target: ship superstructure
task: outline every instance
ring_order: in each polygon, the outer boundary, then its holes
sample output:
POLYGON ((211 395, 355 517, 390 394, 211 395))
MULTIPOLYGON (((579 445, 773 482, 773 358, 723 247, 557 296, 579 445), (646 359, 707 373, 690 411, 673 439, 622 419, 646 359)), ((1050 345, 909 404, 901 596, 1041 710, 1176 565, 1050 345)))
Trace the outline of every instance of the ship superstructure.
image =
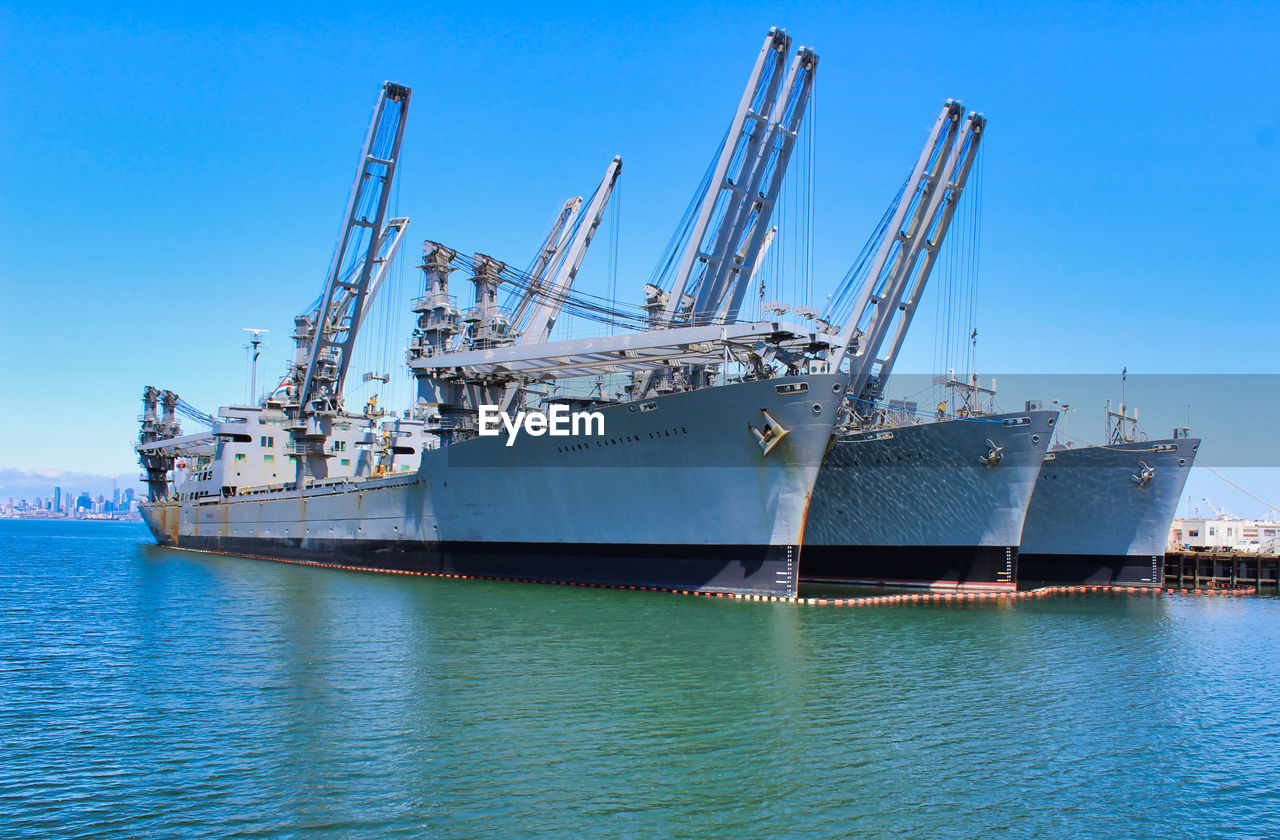
POLYGON ((423 292, 411 305, 419 317, 406 359, 417 382, 417 401, 407 412, 387 417, 347 411, 342 395, 355 341, 381 271, 397 248, 408 220, 387 220, 387 197, 396 167, 411 91, 388 82, 380 96, 348 207, 347 222, 319 301, 295 320, 296 358, 278 388, 258 405, 224 407, 203 435, 181 435, 176 423, 146 423, 138 448, 152 491, 141 511, 160 544, 182 548, 391 570, 795 596, 806 507, 843 397, 843 378, 824 372, 829 341, 810 328, 778 320, 738 321, 738 307, 764 245, 770 217, 812 86, 818 57, 804 48, 792 55, 790 37, 772 29, 762 47, 698 209, 671 292, 654 289, 648 306, 625 312, 573 291, 574 279, 622 168, 615 158, 591 199, 567 201, 528 272, 487 254, 466 255, 433 240, 423 245, 423 292), (544 406, 553 391, 602 377, 623 378, 627 386, 593 404, 599 421, 566 438, 526 425, 524 434, 484 435, 482 409, 518 414, 544 406), (620 332, 597 338, 551 340, 556 319, 564 313, 604 315, 620 332), (464 310, 450 291, 450 274, 468 277, 475 303, 464 310))
POLYGON ((1027 580, 1081 583, 1118 583, 1163 586, 1163 562, 1171 524, 1200 442, 1187 428, 1175 429, 1172 438, 1148 441, 1138 428, 1138 418, 1122 400, 1116 412, 1108 401, 1106 444, 1074 447, 1058 443, 1046 454, 1023 530, 1020 577, 1027 580))

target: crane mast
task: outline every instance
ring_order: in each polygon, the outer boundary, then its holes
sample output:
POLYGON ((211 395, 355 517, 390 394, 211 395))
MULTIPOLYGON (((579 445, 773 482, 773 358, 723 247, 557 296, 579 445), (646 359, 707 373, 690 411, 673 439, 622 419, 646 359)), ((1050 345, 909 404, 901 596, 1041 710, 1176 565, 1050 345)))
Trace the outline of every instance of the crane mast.
POLYGON ((948 101, 935 124, 887 229, 893 233, 882 240, 852 312, 833 348, 834 359, 849 376, 848 393, 856 400, 855 413, 865 414, 868 406, 879 398, 893 366, 947 232, 978 151, 986 121, 981 115, 972 112, 961 126, 964 109, 960 102, 948 101))
POLYGON ((298 345, 288 390, 292 399, 286 404, 287 428, 298 456, 298 485, 301 489, 305 474, 323 478, 327 473, 323 444, 330 434, 333 417, 342 410, 342 394, 354 344, 370 298, 371 281, 383 247, 398 246, 403 227, 396 228, 390 240, 384 235, 388 202, 398 160, 411 92, 407 86, 387 82, 380 93, 362 150, 361 160, 347 205, 344 225, 317 308, 295 319, 294 339, 298 345))

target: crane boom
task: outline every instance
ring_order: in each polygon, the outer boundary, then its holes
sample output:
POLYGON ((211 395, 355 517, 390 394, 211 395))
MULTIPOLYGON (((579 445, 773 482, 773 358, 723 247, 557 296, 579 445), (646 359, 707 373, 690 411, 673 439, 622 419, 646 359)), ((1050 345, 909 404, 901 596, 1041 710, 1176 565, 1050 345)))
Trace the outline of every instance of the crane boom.
POLYGON ((763 256, 764 242, 771 216, 787 170, 791 154, 812 95, 818 56, 810 50, 801 48, 794 59, 786 86, 785 106, 781 117, 774 123, 768 147, 771 153, 760 161, 761 177, 756 180, 756 189, 749 216, 743 220, 740 229, 748 231, 738 252, 740 256, 732 267, 732 277, 722 284, 718 304, 728 302, 723 319, 727 321, 737 320, 740 308, 757 263, 763 256), (758 185, 763 181, 768 184, 764 192, 758 192, 758 185))
POLYGON ((767 117, 763 141, 752 145, 742 167, 747 173, 745 182, 733 190, 697 288, 692 314, 695 323, 709 323, 715 319, 727 295, 741 275, 743 263, 754 259, 755 221, 760 217, 766 227, 776 193, 771 177, 768 197, 760 191, 772 164, 774 174, 784 174, 795 134, 790 130, 793 126, 797 132, 807 104, 817 56, 803 47, 794 58, 782 88, 782 95, 774 101, 767 117))
POLYGON ((918 241, 904 270, 904 290, 896 303, 900 314, 893 329, 888 351, 875 360, 879 366, 874 379, 874 391, 865 395, 868 400, 878 398, 890 374, 943 243, 974 162, 985 126, 985 118, 977 114, 970 114, 967 120, 965 132, 956 146, 944 177, 945 189, 934 196, 934 203, 942 205, 931 211, 930 217, 932 224, 924 229, 925 233, 918 241))
POLYGON ((310 414, 335 412, 341 409, 342 390, 351 358, 352 347, 364 315, 379 246, 385 243, 382 236, 391 185, 395 174, 411 92, 407 86, 387 82, 380 93, 362 151, 361 162, 348 200, 344 228, 333 256, 320 303, 312 314, 297 317, 294 337, 298 344, 295 366, 296 402, 290 407, 295 421, 302 422, 310 414))
POLYGON ((405 220, 385 221, 400 150, 411 92, 406 86, 387 81, 380 92, 362 149, 359 167, 348 199, 343 227, 317 307, 295 318, 294 338, 297 347, 288 385, 283 389, 289 401, 284 406, 288 418, 285 425, 297 456, 296 487, 302 492, 305 476, 324 477, 328 471, 324 449, 335 416, 342 410, 343 387, 352 357, 354 343, 366 315, 367 307, 403 237, 405 220))
POLYGON ((791 43, 790 37, 776 27, 767 34, 723 144, 707 190, 702 199, 697 217, 686 244, 671 292, 658 323, 664 326, 670 325, 686 301, 686 295, 694 292, 700 281, 727 256, 721 235, 721 226, 735 223, 745 192, 741 185, 746 182, 764 144, 791 43), (709 231, 714 216, 719 219, 717 227, 709 231))
POLYGON ((526 339, 535 343, 542 343, 548 340, 564 301, 564 296, 573 285, 578 271, 602 219, 607 205, 622 168, 622 157, 613 157, 602 180, 588 205, 576 221, 571 241, 560 260, 554 275, 545 293, 540 295, 534 306, 522 335, 522 340, 526 339))
POLYGON ((582 197, 575 197, 566 201, 559 212, 551 229, 540 247, 529 275, 534 278, 514 308, 511 318, 512 331, 518 334, 522 331, 531 310, 545 287, 545 274, 562 253, 582 203, 582 197))
MULTIPOLYGON (((571 233, 571 240, 567 247, 562 248, 555 274, 549 286, 534 302, 526 325, 517 339, 518 344, 527 337, 530 343, 542 344, 548 340, 570 289, 602 218, 622 168, 622 157, 614 156, 590 202, 577 217, 571 233)), ((519 392, 518 383, 509 383, 504 390, 502 401, 503 411, 509 407, 519 392)))
POLYGON ((859 401, 873 401, 878 398, 899 351, 965 185, 985 127, 985 117, 971 113, 962 128, 963 105, 949 100, 935 123, 887 228, 893 234, 882 239, 850 315, 834 345, 834 358, 849 377, 849 393, 859 401), (879 352, 892 335, 887 354, 879 352))
MULTIPOLYGON (((374 263, 377 267, 370 279, 369 286, 357 328, 362 328, 373 302, 381 288, 391 265, 395 258, 403 241, 410 220, 406 216, 389 220, 384 229, 375 252, 374 263)), ((294 386, 294 371, 291 370, 282 377, 273 391, 269 393, 268 399, 275 400, 288 393, 289 389, 294 386)), ((318 302, 312 309, 307 322, 314 322, 319 308, 318 302)), ((346 309, 338 314, 340 318, 346 316, 346 309)))

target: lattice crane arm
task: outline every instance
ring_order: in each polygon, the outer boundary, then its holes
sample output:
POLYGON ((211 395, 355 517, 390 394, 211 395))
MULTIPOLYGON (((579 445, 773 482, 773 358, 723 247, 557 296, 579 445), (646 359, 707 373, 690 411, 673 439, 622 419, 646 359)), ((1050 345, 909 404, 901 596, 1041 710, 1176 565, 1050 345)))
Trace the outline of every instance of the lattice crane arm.
POLYGON ((548 340, 569 290, 572 286, 602 218, 622 168, 622 158, 614 156, 591 200, 575 223, 572 238, 559 261, 554 274, 545 292, 540 295, 534 305, 522 334, 522 341, 542 343, 548 340))
POLYGON ((732 251, 726 252, 720 227, 737 221, 737 208, 743 199, 743 187, 765 143, 768 126, 782 80, 782 76, 792 39, 781 30, 773 27, 766 36, 731 124, 683 251, 680 264, 659 322, 668 326, 676 316, 687 294, 694 294, 700 280, 732 251), (716 228, 711 228, 713 218, 719 218, 716 228))
POLYGON ((361 160, 348 202, 345 223, 330 267, 319 305, 312 315, 298 317, 294 338, 299 343, 293 377, 297 390, 296 403, 291 407, 297 421, 317 412, 331 412, 340 410, 343 386, 351 359, 353 345, 364 317, 380 248, 388 244, 383 234, 387 208, 398 159, 411 92, 408 87, 390 82, 383 85, 363 146, 361 160))
POLYGON ((738 228, 747 232, 740 236, 739 256, 731 266, 732 273, 721 271, 725 276, 716 305, 716 311, 725 306, 723 321, 737 321, 742 302, 758 262, 762 257, 770 219, 785 177, 792 152, 811 98, 819 56, 810 50, 801 48, 793 61, 785 88, 784 109, 778 120, 774 122, 768 147, 771 153, 760 160, 761 175, 754 180, 753 200, 738 228), (759 192, 761 182, 766 186, 759 192))
POLYGON ((566 201, 559 212, 550 231, 539 248, 533 267, 529 272, 531 279, 513 310, 511 321, 512 331, 518 334, 522 332, 535 305, 546 286, 546 273, 564 254, 567 240, 572 230, 582 204, 583 200, 579 195, 566 201))
POLYGON ((985 127, 985 118, 972 113, 962 126, 963 106, 957 101, 948 101, 933 127, 888 225, 889 234, 882 239, 851 313, 835 343, 832 358, 848 373, 851 393, 860 400, 876 399, 893 365, 964 188, 985 127), (881 349, 892 335, 888 352, 881 356, 881 349))
POLYGON ((874 392, 863 394, 864 399, 878 398, 890 374, 941 248, 975 160, 985 126, 985 117, 972 113, 967 120, 965 132, 954 151, 944 179, 945 189, 939 196, 941 207, 933 211, 931 224, 913 250, 910 260, 904 268, 905 283, 896 303, 901 316, 890 323, 889 351, 878 355, 879 369, 876 373, 874 392))

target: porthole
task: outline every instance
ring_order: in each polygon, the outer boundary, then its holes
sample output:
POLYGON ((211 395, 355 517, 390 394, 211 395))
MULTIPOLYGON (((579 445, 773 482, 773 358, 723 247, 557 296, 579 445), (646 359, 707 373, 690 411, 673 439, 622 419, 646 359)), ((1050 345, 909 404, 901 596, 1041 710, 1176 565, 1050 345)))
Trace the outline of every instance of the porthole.
POLYGON ((812 406, 812 410, 815 415, 818 415, 822 413, 822 405, 818 403, 814 403, 812 406))
POLYGON ((1033 435, 1032 438, 1032 442, 1034 443, 1038 443, 1040 439, 1039 435, 1033 435))
POLYGON ((832 387, 833 393, 839 393, 843 387, 843 384, 836 382, 838 383, 834 383, 832 387))
POLYGON ((1184 467, 1186 463, 1186 459, 1179 459, 1179 465, 1184 467))
POLYGON ((1055 424, 1057 418, 1055 417, 1051 417, 1048 421, 1048 425, 1052 426, 1053 425, 1055 424))

